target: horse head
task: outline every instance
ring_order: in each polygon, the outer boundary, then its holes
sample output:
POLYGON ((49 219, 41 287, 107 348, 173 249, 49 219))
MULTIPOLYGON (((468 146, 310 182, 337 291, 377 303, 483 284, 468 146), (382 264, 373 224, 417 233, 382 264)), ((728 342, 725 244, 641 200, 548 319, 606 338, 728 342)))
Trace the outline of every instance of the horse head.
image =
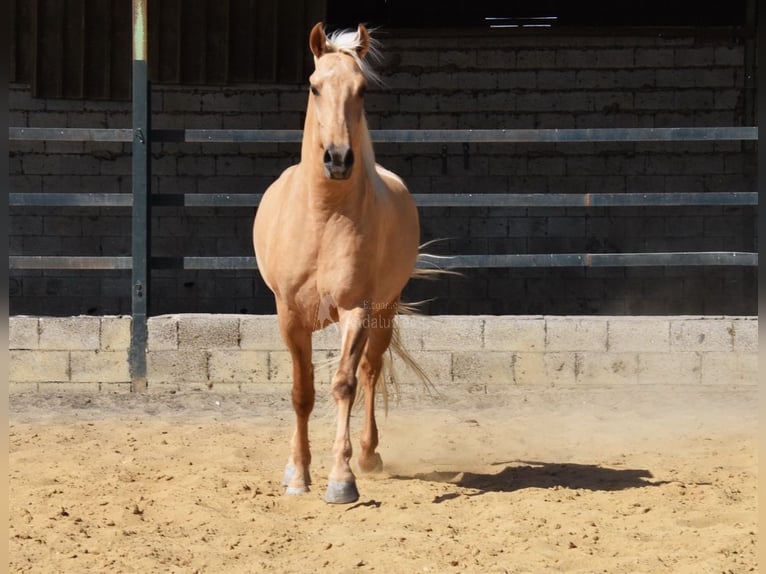
POLYGON ((315 70, 310 77, 310 106, 313 110, 315 139, 321 149, 321 156, 327 178, 343 181, 351 176, 360 149, 358 142, 362 136, 361 129, 367 129, 364 120, 364 95, 372 73, 363 58, 369 53, 371 45, 370 34, 366 27, 360 24, 356 32, 342 32, 327 36, 322 23, 317 23, 311 31, 309 41, 310 48, 314 56, 315 70))

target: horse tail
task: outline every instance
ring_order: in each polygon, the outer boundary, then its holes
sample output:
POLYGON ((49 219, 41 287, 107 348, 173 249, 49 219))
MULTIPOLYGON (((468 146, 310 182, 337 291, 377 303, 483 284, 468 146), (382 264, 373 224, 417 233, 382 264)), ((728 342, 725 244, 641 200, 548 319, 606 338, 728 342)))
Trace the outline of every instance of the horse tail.
MULTIPOLYGON (((384 362, 382 375, 384 382, 382 386, 382 394, 386 411, 388 412, 389 396, 393 395, 398 405, 401 395, 396 371, 394 367, 394 355, 396 355, 406 368, 413 372, 418 380, 422 383, 424 389, 429 395, 439 391, 427 372, 410 353, 405 347, 402 341, 400 325, 395 316, 393 323, 391 339, 388 349, 388 354, 384 362)), ((397 311, 397 315, 418 315, 417 304, 411 304, 400 302, 397 311)))
POLYGON ((444 268, 443 264, 448 262, 450 258, 449 256, 436 255, 425 252, 424 248, 442 241, 446 241, 450 238, 438 238, 429 241, 419 246, 417 262, 411 276, 412 279, 426 279, 433 280, 440 276, 445 275, 464 277, 463 273, 450 269, 444 268))
MULTIPOLYGON (((389 397, 393 395, 398 404, 401 396, 399 384, 394 367, 394 353, 408 369, 413 372, 429 395, 439 392, 428 373, 407 350, 402 342, 400 324, 395 318, 400 315, 411 316, 423 316, 420 308, 431 299, 421 301, 415 302, 398 301, 397 312, 393 322, 391 339, 381 375, 384 383, 381 389, 386 412, 388 411, 389 397)), ((464 276, 461 272, 441 267, 438 263, 447 259, 441 256, 424 253, 423 248, 441 240, 432 240, 419 247, 418 261, 411 275, 411 279, 424 279, 433 280, 443 275, 464 276)))

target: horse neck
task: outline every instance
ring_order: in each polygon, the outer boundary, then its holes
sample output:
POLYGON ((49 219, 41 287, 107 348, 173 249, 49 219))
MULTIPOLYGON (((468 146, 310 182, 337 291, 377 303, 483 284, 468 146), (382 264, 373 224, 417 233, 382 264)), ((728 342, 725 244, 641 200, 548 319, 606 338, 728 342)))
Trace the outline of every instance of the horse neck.
POLYGON ((318 152, 319 148, 317 144, 316 121, 314 104, 309 96, 304 123, 301 150, 301 158, 300 162, 304 168, 311 168, 315 162, 315 156, 318 152))

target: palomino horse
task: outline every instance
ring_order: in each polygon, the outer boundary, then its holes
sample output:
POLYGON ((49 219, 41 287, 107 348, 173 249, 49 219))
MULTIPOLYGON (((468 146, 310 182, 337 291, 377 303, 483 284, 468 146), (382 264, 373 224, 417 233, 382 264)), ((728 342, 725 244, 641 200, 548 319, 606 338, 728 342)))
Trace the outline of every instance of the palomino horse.
POLYGON ((297 419, 284 481, 287 494, 305 493, 309 490, 311 457, 307 424, 315 399, 311 333, 325 326, 318 318, 320 307, 323 317, 339 323, 341 336, 340 361, 332 382, 332 392, 337 408, 337 431, 333 446, 334 459, 324 500, 331 503, 350 503, 359 497, 350 463, 352 452, 349 430, 351 407, 356 395, 358 374, 365 391, 365 420, 361 438, 360 471, 371 472, 381 469, 374 409, 376 383, 381 372, 384 353, 391 343, 393 322, 399 306, 401 291, 413 273, 418 255, 419 224, 416 206, 401 178, 377 164, 363 109, 366 84, 375 77, 367 61, 375 49, 368 30, 361 24, 356 31, 336 33, 326 37, 321 22, 313 27, 308 41, 316 65, 310 83, 300 162, 284 171, 265 193, 255 216, 253 238, 259 271, 275 296, 281 334, 291 354, 293 369, 292 401, 297 419))

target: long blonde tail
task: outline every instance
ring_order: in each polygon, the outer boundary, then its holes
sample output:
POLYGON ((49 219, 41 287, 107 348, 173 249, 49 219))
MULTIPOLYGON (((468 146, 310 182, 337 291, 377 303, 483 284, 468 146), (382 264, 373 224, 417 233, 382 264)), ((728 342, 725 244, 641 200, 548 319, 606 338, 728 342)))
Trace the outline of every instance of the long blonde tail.
MULTIPOLYGON (((381 386, 381 393, 384 403, 385 412, 388 413, 389 401, 392 395, 398 405, 401 398, 401 391, 394 363, 394 353, 403 362, 406 367, 416 375, 417 379, 421 381, 426 392, 431 394, 439 391, 428 374, 402 344, 400 326, 395 317, 393 324, 391 340, 389 345, 388 352, 384 359, 381 375, 383 382, 381 386)), ((415 305, 400 303, 397 315, 416 315, 415 305)))
POLYGON ((449 260, 449 256, 443 256, 431 254, 424 252, 424 248, 442 241, 446 241, 450 238, 440 238, 431 240, 419 246, 419 252, 416 266, 411 276, 412 279, 427 279, 432 280, 443 275, 450 275, 464 277, 463 273, 442 267, 440 263, 445 263, 449 260))
MULTIPOLYGON (((401 391, 394 363, 394 353, 400 359, 409 370, 413 372, 420 381, 428 394, 439 393, 438 389, 428 374, 403 345, 399 323, 396 319, 399 315, 416 316, 423 316, 419 309, 430 300, 425 300, 416 302, 405 302, 399 301, 397 305, 397 312, 393 320, 391 341, 384 359, 379 381, 383 379, 380 388, 385 410, 387 414, 391 397, 398 404, 401 398, 401 391)), ((440 240, 432 240, 419 247, 418 265, 414 269, 411 278, 433 280, 443 275, 464 276, 459 272, 442 268, 438 264, 443 258, 439 256, 431 255, 422 252, 424 248, 440 240)))

